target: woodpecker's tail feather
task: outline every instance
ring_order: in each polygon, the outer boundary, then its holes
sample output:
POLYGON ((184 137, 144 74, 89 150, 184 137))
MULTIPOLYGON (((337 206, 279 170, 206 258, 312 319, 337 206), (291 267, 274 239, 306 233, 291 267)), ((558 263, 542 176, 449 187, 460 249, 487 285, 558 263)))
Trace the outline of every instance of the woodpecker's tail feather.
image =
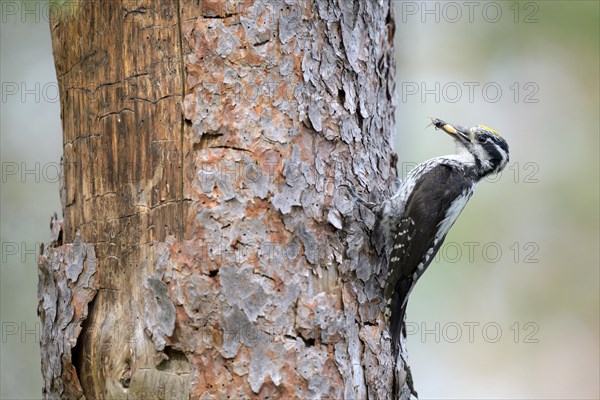
POLYGON ((401 344, 400 335, 406 336, 406 331, 404 322, 408 298, 413 286, 413 284, 411 280, 404 279, 398 282, 391 299, 390 334, 392 338, 392 347, 394 352, 394 356, 397 356, 401 350, 400 348, 401 344))
POLYGON ((405 319, 408 296, 413 286, 411 280, 401 280, 398 284, 393 296, 391 306, 390 333, 392 337, 392 352, 395 362, 395 368, 393 382, 393 392, 396 398, 408 398, 412 396, 419 398, 414 386, 412 374, 407 362, 406 337, 405 319))

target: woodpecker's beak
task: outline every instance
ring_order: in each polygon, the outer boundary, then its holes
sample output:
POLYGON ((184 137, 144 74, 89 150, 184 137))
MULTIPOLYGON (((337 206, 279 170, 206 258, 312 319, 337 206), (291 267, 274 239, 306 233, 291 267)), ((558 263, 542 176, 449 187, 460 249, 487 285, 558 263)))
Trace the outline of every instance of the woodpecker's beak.
POLYGON ((446 122, 442 120, 436 118, 432 118, 432 124, 436 129, 440 129, 450 135, 460 143, 466 145, 471 144, 471 135, 468 129, 462 127, 457 125, 453 125, 446 122))

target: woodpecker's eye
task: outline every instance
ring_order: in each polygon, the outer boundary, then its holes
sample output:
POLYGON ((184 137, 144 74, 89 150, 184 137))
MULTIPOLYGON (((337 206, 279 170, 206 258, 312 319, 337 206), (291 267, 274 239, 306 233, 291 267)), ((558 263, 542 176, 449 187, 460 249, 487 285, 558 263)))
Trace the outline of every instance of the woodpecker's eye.
POLYGON ((477 142, 482 143, 486 142, 487 140, 487 138, 485 136, 481 135, 477 135, 476 138, 477 142))

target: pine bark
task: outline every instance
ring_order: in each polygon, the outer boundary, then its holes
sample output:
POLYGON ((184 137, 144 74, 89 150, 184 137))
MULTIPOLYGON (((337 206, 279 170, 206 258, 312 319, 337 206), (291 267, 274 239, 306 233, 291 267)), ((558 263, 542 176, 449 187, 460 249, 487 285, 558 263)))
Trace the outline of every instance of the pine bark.
POLYGON ((42 321, 42 364, 45 398, 264 398, 392 398, 393 365, 382 300, 385 268, 368 240, 375 216, 368 209, 354 202, 339 185, 350 182, 374 202, 389 197, 396 177, 391 141, 394 118, 393 12, 390 1, 163 1, 143 1, 67 3, 69 10, 53 9, 51 29, 63 121, 63 181, 61 192, 64 221, 53 220, 54 242, 45 248, 40 258, 39 311, 42 321))

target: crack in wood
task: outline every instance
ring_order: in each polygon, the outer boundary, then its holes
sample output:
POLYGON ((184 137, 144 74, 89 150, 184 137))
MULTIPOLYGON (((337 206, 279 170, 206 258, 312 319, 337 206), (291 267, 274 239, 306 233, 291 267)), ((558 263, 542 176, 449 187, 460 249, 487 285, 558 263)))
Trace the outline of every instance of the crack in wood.
POLYGON ((159 102, 166 99, 173 97, 178 97, 181 95, 176 95, 170 94, 172 95, 166 95, 159 98, 155 100, 146 99, 144 98, 134 97, 130 97, 129 100, 133 101, 137 101, 146 102, 155 105, 159 102))
POLYGON ((209 132, 203 132, 201 136, 199 141, 195 143, 193 143, 192 150, 197 151, 209 148, 210 143, 215 141, 224 134, 218 131, 211 131, 209 132))
POLYGON ((120 83, 123 83, 129 80, 145 76, 151 75, 147 72, 141 72, 143 73, 139 73, 132 75, 128 76, 123 79, 111 82, 106 82, 99 85, 93 90, 96 91, 102 88, 116 85, 120 83))
POLYGON ((109 112, 109 113, 98 116, 97 119, 99 121, 107 117, 114 115, 118 115, 124 112, 129 112, 133 113, 135 112, 131 109, 127 108, 124 108, 119 111, 117 111, 109 112))
POLYGON ((74 68, 86 61, 97 53, 97 50, 95 50, 87 54, 83 57, 76 63, 74 64, 59 76, 59 78, 61 78, 68 74, 74 68))
POLYGON ((219 145, 217 146, 211 146, 208 148, 215 149, 227 149, 244 152, 251 152, 251 150, 246 149, 238 147, 225 145, 219 145))

